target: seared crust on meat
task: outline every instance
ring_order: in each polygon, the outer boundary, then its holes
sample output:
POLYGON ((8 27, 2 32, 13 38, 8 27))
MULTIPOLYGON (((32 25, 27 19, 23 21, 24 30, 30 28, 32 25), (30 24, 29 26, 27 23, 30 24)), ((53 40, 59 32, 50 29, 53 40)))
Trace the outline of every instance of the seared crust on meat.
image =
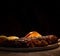
POLYGON ((20 38, 16 36, 8 36, 10 37, 4 36, 0 36, 0 46, 9 47, 22 48, 26 48, 33 47, 31 48, 36 47, 42 47, 47 46, 51 44, 57 43, 58 39, 55 35, 49 35, 43 36, 37 32, 35 31, 31 31, 33 32, 29 32, 25 37, 21 38, 20 38))

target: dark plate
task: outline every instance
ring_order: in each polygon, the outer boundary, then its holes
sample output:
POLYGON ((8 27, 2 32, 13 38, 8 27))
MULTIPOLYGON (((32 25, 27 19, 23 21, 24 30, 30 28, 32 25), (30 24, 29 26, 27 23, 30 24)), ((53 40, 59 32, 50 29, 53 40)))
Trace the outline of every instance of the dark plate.
POLYGON ((37 51, 41 51, 53 49, 59 47, 58 43, 50 45, 44 47, 40 47, 28 48, 10 48, 4 47, 0 47, 0 50, 5 51, 17 51, 24 52, 37 51))

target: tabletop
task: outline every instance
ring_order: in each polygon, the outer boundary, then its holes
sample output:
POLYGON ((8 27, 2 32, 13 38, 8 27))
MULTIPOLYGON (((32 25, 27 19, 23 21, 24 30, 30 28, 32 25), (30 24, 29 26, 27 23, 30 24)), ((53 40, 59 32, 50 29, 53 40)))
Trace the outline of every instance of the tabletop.
POLYGON ((43 51, 31 52, 12 52, 0 51, 0 56, 60 56, 60 45, 59 47, 51 50, 43 51))

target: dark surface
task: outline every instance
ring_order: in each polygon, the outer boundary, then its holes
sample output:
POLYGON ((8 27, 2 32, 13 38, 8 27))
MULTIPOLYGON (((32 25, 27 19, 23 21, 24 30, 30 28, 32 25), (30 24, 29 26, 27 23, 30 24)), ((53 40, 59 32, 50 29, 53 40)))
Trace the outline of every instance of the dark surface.
MULTIPOLYGON (((58 7, 54 5, 54 2, 49 3, 45 3, 45 2, 43 3, 33 4, 30 0, 28 4, 25 0, 20 6, 20 2, 18 4, 16 0, 14 1, 10 2, 12 1, 8 1, 8 10, 5 11, 5 10, 1 12, 0 19, 0 34, 9 35, 10 35, 25 36, 28 32, 36 30, 37 31, 43 35, 52 34, 54 34, 60 37, 60 32, 59 34, 60 30, 60 26, 59 28, 60 24, 59 26, 60 23, 58 19, 60 18, 59 13, 60 12, 59 8, 56 8, 58 7), (19 7, 21 6, 23 5, 23 7, 21 8, 19 7)), ((35 2, 37 2, 36 0, 35 2)))
POLYGON ((59 22, 58 21, 60 20, 56 19, 56 14, 55 16, 56 12, 55 9, 41 8, 23 8, 15 10, 15 8, 11 9, 13 8, 9 8, 8 15, 9 16, 0 16, 1 20, 0 18, 0 34, 11 35, 24 36, 29 32, 31 31, 35 31, 33 30, 37 31, 43 35, 51 34, 55 34, 55 35, 59 36, 59 22), (10 11, 11 10, 13 11, 10 11))

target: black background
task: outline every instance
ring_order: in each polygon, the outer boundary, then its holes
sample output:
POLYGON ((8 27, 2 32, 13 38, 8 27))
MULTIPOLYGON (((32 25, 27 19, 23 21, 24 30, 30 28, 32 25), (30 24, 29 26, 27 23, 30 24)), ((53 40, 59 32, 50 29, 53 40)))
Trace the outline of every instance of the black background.
POLYGON ((30 0, 30 3, 26 3, 26 1, 22 4, 21 4, 15 0, 15 1, 10 2, 12 1, 8 1, 8 8, 5 12, 5 9, 4 12, 1 14, 0 19, 0 35, 3 35, 1 34, 6 35, 8 36, 11 35, 21 36, 19 37, 24 36, 31 31, 36 31, 43 35, 52 34, 56 35, 60 37, 60 24, 59 20, 60 16, 59 11, 60 13, 59 8, 58 6, 57 8, 57 3, 54 4, 53 2, 47 4, 45 3, 41 4, 43 3, 39 3, 33 4, 30 0))

